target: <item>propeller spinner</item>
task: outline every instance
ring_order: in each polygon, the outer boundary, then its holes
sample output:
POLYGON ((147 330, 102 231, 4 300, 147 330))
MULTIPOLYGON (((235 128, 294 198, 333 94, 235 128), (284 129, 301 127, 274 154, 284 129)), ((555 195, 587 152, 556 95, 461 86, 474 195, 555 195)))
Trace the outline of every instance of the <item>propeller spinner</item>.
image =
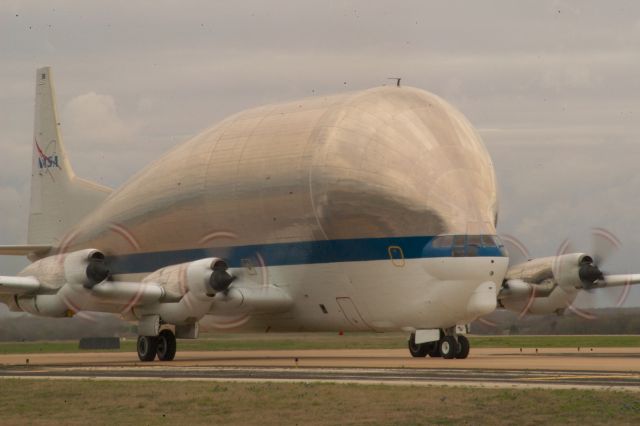
POLYGON ((588 256, 585 256, 579 269, 579 277, 584 286, 586 290, 597 287, 599 280, 604 280, 604 275, 597 265, 594 264, 594 259, 588 256))

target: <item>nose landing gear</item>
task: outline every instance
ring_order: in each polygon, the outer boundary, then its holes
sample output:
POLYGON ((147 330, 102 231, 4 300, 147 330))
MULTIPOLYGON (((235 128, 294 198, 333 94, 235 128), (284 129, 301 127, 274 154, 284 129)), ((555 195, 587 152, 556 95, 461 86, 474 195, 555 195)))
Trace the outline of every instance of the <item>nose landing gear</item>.
POLYGON ((432 357, 441 357, 447 359, 451 359, 455 358, 462 359, 467 358, 470 350, 469 340, 463 335, 453 334, 447 334, 442 330, 440 330, 440 339, 436 341, 417 344, 415 341, 415 333, 411 333, 408 343, 409 353, 414 357, 425 357, 428 355, 432 357))

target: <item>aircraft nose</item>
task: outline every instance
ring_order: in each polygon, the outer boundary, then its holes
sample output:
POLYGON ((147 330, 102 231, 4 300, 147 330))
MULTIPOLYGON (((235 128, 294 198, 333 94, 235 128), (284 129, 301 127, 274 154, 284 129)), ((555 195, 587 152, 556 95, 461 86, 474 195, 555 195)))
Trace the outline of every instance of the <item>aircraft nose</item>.
POLYGON ((480 284, 472 294, 467 304, 467 312, 472 315, 477 317, 489 314, 495 310, 497 302, 496 293, 496 283, 489 281, 487 281, 480 284))

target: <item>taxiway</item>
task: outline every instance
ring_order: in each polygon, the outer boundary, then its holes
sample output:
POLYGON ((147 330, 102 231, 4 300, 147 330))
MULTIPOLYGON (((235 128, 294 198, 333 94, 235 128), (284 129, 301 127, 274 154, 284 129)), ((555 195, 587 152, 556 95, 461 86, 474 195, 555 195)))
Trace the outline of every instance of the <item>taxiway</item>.
POLYGON ((134 352, 110 352, 31 354, 0 355, 0 377, 67 379, 87 378, 113 380, 138 380, 145 379, 168 380, 263 381, 303 381, 429 385, 460 385, 502 387, 557 387, 629 390, 640 391, 640 350, 635 348, 593 348, 515 349, 475 349, 467 360, 446 360, 438 358, 410 358, 405 350, 330 350, 179 352, 175 361, 144 363, 138 361, 134 352))

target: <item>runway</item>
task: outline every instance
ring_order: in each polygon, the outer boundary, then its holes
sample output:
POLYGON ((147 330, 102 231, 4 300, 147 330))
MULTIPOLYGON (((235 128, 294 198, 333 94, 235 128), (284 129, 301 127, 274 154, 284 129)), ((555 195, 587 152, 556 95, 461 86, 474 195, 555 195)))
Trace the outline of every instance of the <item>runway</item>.
POLYGON ((512 349, 475 349, 467 360, 446 360, 439 358, 411 358, 405 350, 327 350, 180 352, 173 362, 140 363, 133 352, 0 355, 0 377, 68 379, 129 380, 178 380, 328 382, 378 384, 479 386, 492 387, 537 387, 607 389, 640 391, 640 350, 633 348, 616 348, 580 349, 566 349, 516 350, 512 349))

